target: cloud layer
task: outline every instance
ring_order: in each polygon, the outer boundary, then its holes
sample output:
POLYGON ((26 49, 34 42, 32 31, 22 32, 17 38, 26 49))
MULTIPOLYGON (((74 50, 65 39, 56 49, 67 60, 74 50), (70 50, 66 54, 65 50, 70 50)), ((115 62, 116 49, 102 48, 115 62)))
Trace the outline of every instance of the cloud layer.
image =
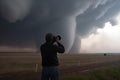
POLYGON ((11 22, 16 22, 17 20, 21 20, 28 15, 29 12, 31 8, 32 4, 33 1, 31 0, 1 0, 0 3, 1 7, 0 5, 1 13, 1 14, 5 19, 10 21, 11 22))
MULTIPOLYGON (((113 26, 110 22, 106 22, 104 28, 100 28, 96 30, 98 31, 96 33, 98 34, 92 34, 87 37, 82 39, 81 42, 82 42, 81 47, 81 52, 84 53, 119 53, 120 51, 120 44, 119 46, 120 40, 119 41, 120 37, 120 24, 118 19, 118 24, 117 24, 113 26)), ((119 18, 120 20, 120 14, 117 19, 119 18)))
POLYGON ((1 27, 0 37, 2 37, 2 40, 0 40, 0 44, 2 45, 17 46, 25 46, 28 45, 29 47, 32 42, 31 47, 34 43, 39 50, 39 46, 44 40, 44 36, 47 32, 51 32, 55 34, 55 35, 59 34, 63 37, 62 42, 65 45, 67 53, 71 48, 72 51, 76 51, 76 52, 80 51, 80 49, 79 45, 76 45, 77 43, 80 44, 81 40, 75 37, 78 35, 80 36, 84 36, 90 32, 93 28, 93 27, 97 27, 99 25, 103 25, 105 21, 114 20, 112 19, 119 11, 119 7, 120 1, 118 0, 49 0, 10 0, 12 1, 6 0, 1 0, 0 3, 0 19, 1 27), (7 41, 8 37, 10 37, 9 40, 8 39, 7 41))

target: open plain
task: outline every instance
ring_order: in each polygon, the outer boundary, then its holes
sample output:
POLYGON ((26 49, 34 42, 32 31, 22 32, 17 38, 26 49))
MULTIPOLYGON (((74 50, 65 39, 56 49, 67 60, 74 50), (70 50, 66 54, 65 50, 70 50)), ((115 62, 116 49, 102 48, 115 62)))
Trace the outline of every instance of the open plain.
MULTIPOLYGON (((1 53, 0 56, 0 80, 40 80, 41 70, 41 57, 39 53, 1 53)), ((60 77, 61 79, 67 76, 76 75, 91 71, 102 68, 112 66, 116 66, 120 65, 120 55, 118 54, 109 54, 105 55, 101 53, 99 54, 59 54, 58 56, 60 64, 60 77)))

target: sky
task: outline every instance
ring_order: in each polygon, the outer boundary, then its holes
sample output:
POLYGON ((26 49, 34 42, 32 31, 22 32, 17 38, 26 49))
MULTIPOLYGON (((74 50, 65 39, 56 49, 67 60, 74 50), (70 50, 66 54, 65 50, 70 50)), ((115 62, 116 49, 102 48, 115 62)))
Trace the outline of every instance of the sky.
POLYGON ((103 28, 98 28, 96 31, 96 33, 93 33, 89 35, 88 36, 81 39, 81 51, 79 52, 83 53, 81 52, 88 53, 120 53, 120 43, 119 45, 120 41, 120 14, 115 18, 117 22, 117 23, 116 25, 112 25, 110 22, 106 22, 103 28))
POLYGON ((0 0, 0 51, 3 52, 34 52, 39 51, 39 46, 45 42, 44 38, 46 33, 50 32, 54 34, 55 36, 60 34, 62 38, 61 43, 65 44, 66 53, 87 53, 112 52, 120 52, 119 46, 120 30, 119 25, 120 27, 120 21, 119 17, 120 11, 119 6, 120 8, 120 0, 0 0))

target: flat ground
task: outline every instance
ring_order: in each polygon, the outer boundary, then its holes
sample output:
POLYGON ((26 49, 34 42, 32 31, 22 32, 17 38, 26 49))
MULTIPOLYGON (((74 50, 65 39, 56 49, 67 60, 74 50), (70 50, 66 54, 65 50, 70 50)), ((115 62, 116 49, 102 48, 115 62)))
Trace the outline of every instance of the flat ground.
MULTIPOLYGON (((41 70, 41 59, 40 54, 34 53, 18 53, 20 54, 12 53, 13 54, 5 53, 1 53, 0 56, 0 80, 40 80, 41 70), (36 71, 36 67, 38 67, 37 69, 37 73, 36 71), (38 66, 35 65, 37 64, 38 66)), ((79 74, 93 70, 105 67, 110 66, 120 65, 120 55, 116 54, 108 54, 105 56, 102 54, 63 54, 58 56, 60 61, 60 78, 63 78, 68 75, 69 76, 73 74, 79 74)))

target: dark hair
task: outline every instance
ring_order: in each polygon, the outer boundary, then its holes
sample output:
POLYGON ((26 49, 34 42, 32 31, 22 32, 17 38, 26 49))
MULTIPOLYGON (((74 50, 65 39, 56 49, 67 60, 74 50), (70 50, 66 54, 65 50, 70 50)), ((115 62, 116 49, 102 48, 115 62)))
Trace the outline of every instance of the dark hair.
POLYGON ((51 33, 47 33, 45 37, 46 42, 51 42, 53 39, 53 34, 51 33))

